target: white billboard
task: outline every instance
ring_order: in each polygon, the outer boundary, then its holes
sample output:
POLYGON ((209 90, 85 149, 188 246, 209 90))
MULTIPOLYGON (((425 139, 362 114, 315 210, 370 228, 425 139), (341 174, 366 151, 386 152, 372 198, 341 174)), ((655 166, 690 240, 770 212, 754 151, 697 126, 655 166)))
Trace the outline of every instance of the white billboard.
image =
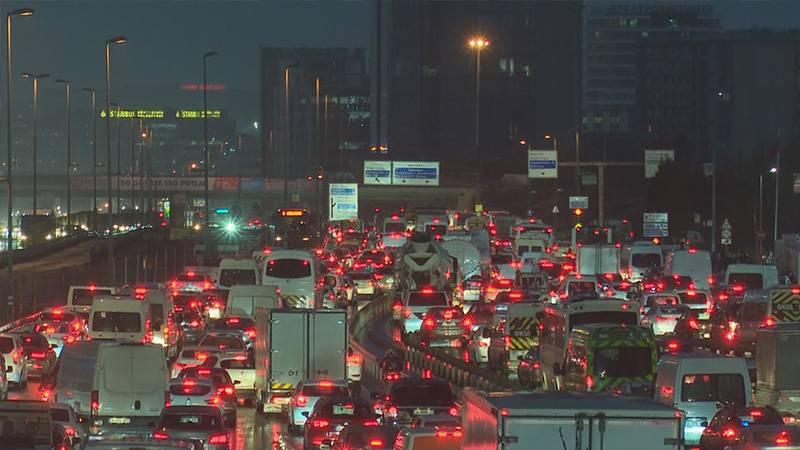
POLYGON ((365 185, 390 185, 392 182, 392 161, 374 161, 364 160, 364 172, 363 181, 365 185))
POLYGON ((558 179, 557 160, 557 152, 553 150, 528 150, 528 178, 535 179, 558 179))
POLYGON ((402 161, 396 161, 392 163, 392 185, 420 186, 439 186, 439 162, 424 162, 402 161))
POLYGON ((644 157, 645 174, 645 178, 651 178, 655 177, 659 167, 664 161, 674 161, 674 150, 670 149, 658 150, 650 150, 646 149, 644 157))
POLYGON ((331 183, 329 186, 329 220, 350 220, 358 218, 358 185, 354 183, 331 183))

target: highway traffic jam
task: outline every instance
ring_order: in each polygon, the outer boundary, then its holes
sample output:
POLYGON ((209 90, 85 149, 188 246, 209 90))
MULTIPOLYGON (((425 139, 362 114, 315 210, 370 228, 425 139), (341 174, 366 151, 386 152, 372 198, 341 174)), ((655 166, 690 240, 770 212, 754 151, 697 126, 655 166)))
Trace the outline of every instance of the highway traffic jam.
POLYGON ((579 226, 563 241, 538 217, 516 217, 501 209, 477 213, 418 207, 361 220, 331 221, 312 231, 306 210, 282 210, 285 225, 253 247, 222 256, 217 266, 189 266, 168 282, 105 287, 87 279, 45 309, 0 327, 0 416, 3 448, 114 449, 206 449, 285 448, 355 450, 626 449, 800 449, 800 376, 800 286, 771 265, 733 263, 714 271, 710 252, 686 242, 675 245, 636 239, 623 227, 579 226), (254 430, 267 428, 265 437, 254 439, 254 430))

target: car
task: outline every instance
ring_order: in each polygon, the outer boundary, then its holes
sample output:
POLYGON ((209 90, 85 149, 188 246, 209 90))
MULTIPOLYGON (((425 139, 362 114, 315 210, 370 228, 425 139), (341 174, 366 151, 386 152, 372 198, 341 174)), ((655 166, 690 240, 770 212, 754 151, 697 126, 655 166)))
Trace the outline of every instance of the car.
POLYGON ((462 342, 462 336, 471 330, 471 323, 465 319, 465 315, 460 308, 452 307, 432 307, 427 310, 423 318, 422 325, 419 334, 419 340, 422 345, 433 346, 438 345, 448 347, 460 347, 462 342))
POLYGON ((371 272, 359 271, 350 273, 346 276, 354 285, 353 293, 354 299, 364 298, 365 297, 370 298, 375 295, 376 291, 374 278, 371 272))
MULTIPOLYGON (((234 448, 235 433, 226 428, 222 415, 217 407, 210 406, 165 406, 160 416, 151 437, 157 441, 168 441, 174 439, 193 442, 199 445, 202 450, 228 450, 234 448)), ((135 446, 126 448, 140 448, 135 446)))
POLYGON ((477 302, 470 305, 465 315, 465 319, 469 321, 472 331, 477 330, 479 327, 492 324, 493 322, 496 304, 491 303, 477 302))
POLYGON ((780 413, 771 406, 764 407, 723 407, 708 423, 700 438, 699 446, 700 450, 768 450, 777 449, 796 450, 800 449, 800 428, 793 426, 786 426, 780 413))
POLYGON ((485 292, 484 297, 485 301, 489 302, 493 302, 500 293, 510 291, 513 287, 513 279, 498 278, 494 278, 488 285, 485 292))
POLYGON ((346 397, 349 393, 347 380, 340 380, 316 379, 314 380, 304 380, 299 383, 292 395, 288 408, 288 428, 290 433, 295 434, 301 434, 307 420, 307 415, 311 413, 320 398, 333 396, 336 397, 346 397))
POLYGON ((336 397, 324 397, 319 399, 311 412, 307 414, 303 446, 304 450, 316 449, 321 448, 324 440, 337 441, 340 431, 344 428, 345 424, 350 426, 375 427, 379 425, 376 417, 369 403, 363 400, 347 396, 338 396, 336 397))
POLYGON ((481 300, 483 288, 483 277, 479 274, 474 274, 462 282, 462 298, 465 303, 478 302, 481 300))
POLYGON ((51 348, 55 351, 56 357, 60 356, 61 351, 64 345, 74 343, 82 340, 83 332, 83 325, 81 321, 76 321, 72 322, 54 322, 40 323, 34 326, 34 331, 44 336, 47 340, 51 348))
POLYGON ((56 353, 47 339, 41 333, 19 333, 21 339, 23 352, 27 358, 26 367, 28 376, 43 379, 48 377, 55 367, 57 358, 56 353))
POLYGON ((497 269, 498 278, 513 280, 516 278, 516 274, 521 265, 518 259, 513 254, 505 253, 499 253, 491 256, 491 265, 497 269))
POLYGON ((426 415, 442 415, 446 414, 454 416, 460 415, 460 411, 456 404, 456 400, 449 384, 445 380, 416 378, 411 377, 400 379, 392 384, 385 395, 378 393, 373 393, 373 398, 376 402, 376 408, 381 411, 384 424, 401 425, 409 425, 417 416, 426 415))
POLYGON ((188 379, 197 380, 206 380, 212 383, 215 394, 215 399, 213 404, 221 409, 226 423, 231 426, 235 426, 237 415, 237 403, 235 386, 227 371, 224 369, 206 366, 189 367, 182 370, 175 379, 180 380, 188 379))
POLYGON ((521 385, 531 388, 538 388, 542 383, 542 371, 538 348, 532 348, 527 351, 525 355, 521 356, 519 360, 519 364, 517 370, 518 380, 521 385))
MULTIPOLYGON (((362 355, 354 352, 349 346, 346 361, 346 376, 347 380, 354 388, 360 385, 362 377, 362 369, 363 359, 362 355)), ((358 390, 354 389, 354 391, 358 392, 358 390)))
POLYGON ((198 347, 213 348, 218 348, 221 352, 230 351, 240 352, 243 351, 247 351, 247 345, 244 337, 241 333, 224 331, 220 331, 218 332, 206 332, 198 343, 198 347))
POLYGON ((491 338, 491 327, 488 325, 484 325, 472 331, 468 336, 467 353, 470 362, 478 364, 488 364, 488 350, 491 338))
POLYGON ((185 310, 180 312, 176 312, 174 316, 174 323, 182 329, 182 336, 183 340, 182 345, 191 345, 196 343, 201 338, 205 331, 205 324, 203 316, 198 311, 192 310, 185 310))
POLYGON ((61 308, 54 308, 41 312, 36 319, 36 324, 52 324, 64 322, 68 323, 77 322, 81 322, 80 318, 74 313, 61 308))
POLYGON ((332 450, 390 450, 394 448, 395 440, 399 430, 393 427, 387 426, 353 426, 347 425, 339 432, 339 438, 335 441, 329 439, 329 442, 323 441, 323 445, 328 444, 332 450))
POLYGON ((222 399, 218 396, 216 387, 212 379, 208 378, 192 378, 187 376, 183 378, 175 378, 171 380, 169 384, 170 398, 170 404, 178 406, 214 406, 220 409, 224 416, 225 412, 223 408, 222 399))
POLYGON ((23 349, 23 343, 20 335, 4 333, 0 335, 0 352, 4 359, 8 382, 14 387, 22 389, 26 387, 28 379, 28 358, 23 349))
POLYGON ((246 350, 252 350, 255 342, 256 332, 256 327, 255 322, 252 318, 244 316, 226 316, 219 319, 209 321, 206 325, 205 332, 209 335, 218 332, 228 335, 239 335, 245 343, 246 350))
POLYGON ((678 304, 676 299, 667 297, 661 297, 648 308, 641 318, 641 324, 645 326, 650 326, 656 336, 669 334, 673 334, 677 323, 689 310, 688 306, 684 305, 678 304))
POLYGON ((451 306, 450 298, 446 292, 442 291, 437 291, 431 288, 424 288, 420 290, 412 290, 404 292, 402 300, 396 301, 393 307, 395 316, 394 317, 400 316, 402 323, 403 333, 408 334, 420 331, 423 317, 430 307, 447 307, 451 306))
POLYGON ((253 353, 233 353, 228 352, 219 354, 216 358, 217 360, 214 367, 225 369, 228 373, 234 384, 238 401, 242 402, 255 399, 255 381, 256 375, 255 362, 253 358, 253 353))
POLYGON ((193 292, 197 293, 214 288, 214 283, 208 275, 198 273, 191 271, 178 274, 173 280, 169 282, 168 286, 172 291, 184 293, 193 292))
POLYGON ((69 441, 72 445, 77 447, 81 443, 86 442, 88 435, 79 420, 75 412, 72 407, 64 403, 56 403, 50 403, 50 413, 51 423, 61 425, 69 441))
POLYGON ((209 357, 215 356, 222 352, 218 349, 211 349, 206 347, 192 346, 187 346, 180 352, 177 360, 173 363, 172 368, 171 377, 176 378, 183 368, 197 366, 207 361, 209 357))

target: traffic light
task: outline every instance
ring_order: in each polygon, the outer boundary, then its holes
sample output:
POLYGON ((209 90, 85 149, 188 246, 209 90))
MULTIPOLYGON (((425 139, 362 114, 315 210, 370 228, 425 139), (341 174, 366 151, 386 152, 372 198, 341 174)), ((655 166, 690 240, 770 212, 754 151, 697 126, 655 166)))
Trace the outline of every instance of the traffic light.
POLYGON ((575 216, 581 216, 583 214, 583 210, 580 208, 575 208, 573 212, 575 216))

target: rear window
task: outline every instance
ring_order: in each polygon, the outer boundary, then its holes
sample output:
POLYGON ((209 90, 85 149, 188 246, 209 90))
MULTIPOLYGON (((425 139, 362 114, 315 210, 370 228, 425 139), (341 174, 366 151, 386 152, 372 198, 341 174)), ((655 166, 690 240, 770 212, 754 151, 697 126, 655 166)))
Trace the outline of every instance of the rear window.
POLYGON ((8 337, 0 337, 0 353, 6 354, 12 352, 14 349, 14 342, 12 338, 8 337))
POLYGON ((170 392, 172 395, 191 396, 202 396, 206 395, 211 391, 212 387, 208 385, 204 384, 190 383, 184 383, 182 384, 174 384, 170 386, 170 392))
POLYGON ((678 293, 682 304, 693 305, 705 305, 707 302, 707 296, 704 292, 689 291, 687 292, 678 293))
POLYGON ((338 402, 336 403, 328 403, 321 405, 318 411, 315 407, 315 412, 322 417, 339 418, 373 418, 374 414, 370 406, 367 404, 359 402, 338 402))
POLYGON ((491 263, 494 264, 509 264, 513 262, 513 258, 511 255, 507 254, 498 254, 500 255, 495 255, 491 257, 491 263))
POLYGON ((406 225, 403 223, 385 223, 384 226, 384 232, 389 233, 401 233, 406 231, 406 225))
POLYGON ((92 327, 92 331, 99 332, 140 332, 142 327, 141 320, 141 314, 134 312, 124 312, 98 311, 94 313, 92 327))
POLYGON ((287 279, 305 278, 311 276, 311 266, 309 261, 304 259, 276 259, 268 261, 266 272, 267 277, 287 279))
POLYGON ((50 346, 49 342, 42 335, 36 334, 29 335, 22 336, 23 348, 33 347, 31 348, 49 348, 50 346))
POLYGON ((201 414, 165 414, 161 419, 158 428, 164 428, 170 430, 196 430, 205 432, 211 429, 222 429, 222 424, 219 415, 201 414))
POLYGON ((75 315, 70 313, 65 313, 61 311, 57 312, 42 312, 39 317, 39 320, 43 322, 56 322, 65 321, 69 322, 75 319, 75 315))
POLYGON ((323 387, 319 385, 308 385, 303 387, 302 391, 302 395, 314 397, 331 396, 345 396, 349 395, 348 387, 343 386, 339 386, 323 387))
POLYGON ((441 292, 435 292, 430 294, 420 293, 413 293, 409 294, 408 305, 411 306, 444 306, 448 305, 447 296, 441 292))
POLYGON ((205 276, 198 274, 194 274, 190 275, 186 274, 182 274, 177 276, 176 280, 182 282, 201 282, 205 280, 205 276))
POLYGON ((653 253, 639 253, 631 255, 631 266, 638 268, 644 268, 657 267, 661 266, 661 255, 653 253))
POLYGON ((761 289, 763 286, 763 282, 762 275, 758 273, 731 273, 728 278, 728 285, 743 285, 747 289, 761 289))
POLYGON ((232 359, 224 360, 220 362, 220 366, 225 369, 251 369, 255 368, 254 360, 251 358, 247 358, 243 359, 232 359))
POLYGON ((394 386, 391 391, 391 397, 396 405, 401 406, 431 406, 442 407, 451 406, 455 401, 451 391, 449 387, 445 385, 433 384, 420 384, 418 385, 406 385, 394 386))
POLYGON ((111 295, 112 293, 110 289, 98 289, 73 289, 72 301, 72 305, 87 306, 92 306, 94 295, 111 295))
POLYGON ((682 385, 681 400, 687 402, 716 402, 738 406, 745 406, 745 398, 744 383, 742 375, 738 374, 688 374, 683 377, 682 385))
POLYGON ((202 358, 198 358, 198 355, 202 356, 205 355, 202 359, 204 359, 211 354, 209 351, 203 350, 185 350, 181 353, 181 357, 185 359, 200 359, 202 358))
POLYGON ((69 422, 69 415, 67 409, 62 409, 50 408, 51 421, 60 422, 69 422))
POLYGON ((579 294, 596 294, 597 290, 596 283, 592 281, 570 281, 568 287, 568 294, 572 295, 579 294))
POLYGON ((256 275, 254 270, 250 269, 222 269, 220 275, 219 284, 226 287, 230 287, 236 285, 256 285, 256 275))
POLYGON ((253 319, 242 317, 230 317, 213 321, 209 326, 210 329, 215 330, 243 330, 255 327, 255 323, 253 319))
POLYGON ((245 347, 243 343, 240 339, 232 337, 222 336, 207 336, 201 341, 199 345, 202 346, 218 347, 228 349, 244 349, 245 347))

